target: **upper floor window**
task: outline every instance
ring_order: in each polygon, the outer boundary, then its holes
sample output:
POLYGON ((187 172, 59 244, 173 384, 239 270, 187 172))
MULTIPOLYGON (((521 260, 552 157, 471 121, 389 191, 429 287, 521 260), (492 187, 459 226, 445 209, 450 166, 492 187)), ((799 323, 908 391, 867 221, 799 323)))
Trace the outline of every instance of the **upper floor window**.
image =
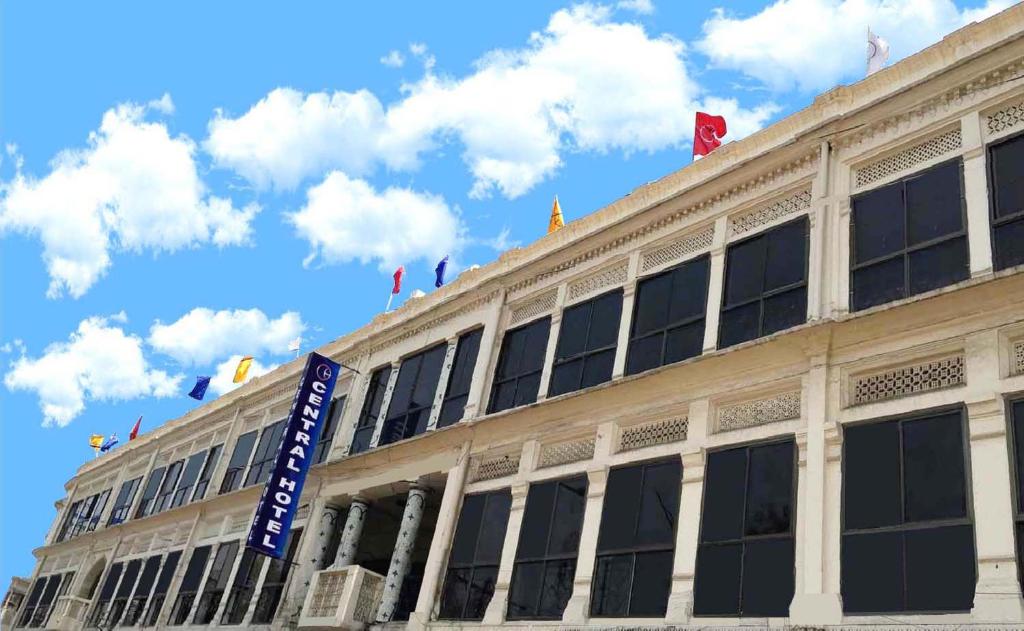
POLYGON ((107 613, 105 622, 100 627, 113 628, 118 625, 124 612, 127 607, 129 598, 136 584, 136 580, 139 576, 142 565, 142 559, 132 559, 126 563, 124 573, 107 613))
POLYGON ((1018 135, 991 146, 988 153, 990 177, 994 266, 997 270, 1024 264, 1024 135, 1018 135))
POLYGON ((391 366, 384 366, 374 371, 371 376, 361 411, 358 419, 349 450, 351 454, 359 453, 368 449, 372 439, 380 413, 391 372, 391 366))
POLYGON ((954 283, 969 277, 968 255, 961 161, 957 159, 851 198, 851 310, 858 310, 910 296, 954 283))
POLYGON ((342 396, 332 400, 330 405, 314 451, 312 460, 313 464, 319 464, 327 460, 333 443, 334 438, 345 408, 346 397, 342 396))
POLYGON ((506 332, 503 339, 491 393, 488 412, 492 413, 535 402, 538 394, 552 319, 548 316, 506 332))
POLYGON ((841 546, 841 589, 844 612, 855 613, 970 611, 974 598, 976 575, 974 533, 968 507, 963 419, 959 411, 845 427, 843 443, 843 530, 841 546))
POLYGON ((637 286, 629 349, 627 357, 626 374, 634 374, 696 356, 702 352, 705 328, 706 305, 710 273, 710 257, 704 255, 653 276, 640 280, 637 286))
POLYGON ((98 525, 112 489, 106 489, 105 491, 95 494, 73 503, 68 512, 64 522, 58 535, 57 541, 61 541, 75 537, 83 533, 93 531, 98 525))
POLYGON ((618 289, 564 310, 561 322, 549 387, 548 395, 553 396, 593 386, 611 380, 621 316, 623 291, 618 289))
POLYGON ((807 312, 807 264, 808 218, 805 216, 730 245, 727 250, 724 291, 720 322, 718 348, 724 348, 805 323, 807 312))
POLYGON ((253 612, 251 624, 271 624, 284 592, 288 577, 293 565, 297 565, 294 561, 303 530, 299 528, 290 532, 285 556, 281 559, 271 559, 253 612))
POLYGON ((140 502, 135 515, 135 519, 145 517, 153 513, 157 496, 166 468, 162 466, 156 468, 151 471, 147 479, 140 502))
POLYGON ((447 345, 443 343, 407 358, 402 362, 379 438, 378 445, 385 445, 423 433, 426 429, 439 380, 447 345))
POLYGON ((235 574, 221 619, 221 625, 237 625, 241 624, 246 614, 258 580, 265 557, 254 550, 249 548, 245 548, 235 574))
POLYGON ((246 487, 256 484, 263 484, 269 478, 275 463, 275 458, 286 424, 284 419, 268 426, 263 429, 254 455, 244 482, 246 487))
POLYGON ((109 525, 114 525, 122 522, 128 519, 130 508, 142 480, 141 476, 131 480, 125 481, 118 492, 109 522, 109 525))
POLYGON ((493 595, 511 506, 511 495, 508 488, 492 492, 465 496, 457 524, 442 592, 439 619, 481 620, 493 595))
POLYGON ((114 595, 116 589, 124 566, 120 561, 110 566, 94 607, 90 615, 88 627, 99 627, 104 624, 109 604, 114 595))
POLYGON ((446 390, 439 416, 437 426, 444 427, 457 422, 463 418, 479 350, 483 329, 478 328, 460 336, 458 341, 452 368, 450 372, 446 390))
POLYGON ((213 619, 223 597, 227 583, 239 546, 239 541, 222 542, 218 547, 212 563, 194 616, 193 623, 199 625, 209 624, 213 619))
POLYGON ((249 461, 258 432, 254 430, 238 437, 226 470, 219 493, 222 494, 233 491, 241 487, 244 471, 249 461))
POLYGON ((153 513, 157 513, 161 512, 169 507, 173 494, 181 475, 184 464, 184 460, 179 460, 168 465, 165 475, 155 502, 153 513))
POLYGON ((195 548, 191 556, 180 584, 178 588, 178 592, 169 619, 169 624, 175 626, 184 624, 194 604, 210 554, 211 546, 207 545, 195 548))
POLYGON ((222 445, 217 445, 209 450, 205 450, 194 454, 187 459, 169 506, 172 508, 184 505, 194 500, 192 496, 201 474, 205 468, 204 464, 209 459, 218 457, 222 445))
POLYGON ((206 459, 201 473, 195 485, 195 489, 191 501, 198 501, 204 498, 223 449, 223 444, 218 444, 211 448, 206 459))
POLYGON ((149 597, 150 592, 156 580, 162 558, 160 554, 147 557, 134 592, 121 621, 121 626, 135 626, 143 613, 149 597))
POLYGON ((154 588, 145 614, 143 626, 155 626, 165 601, 170 584, 174 576, 177 566, 183 552, 179 550, 168 554, 154 588))

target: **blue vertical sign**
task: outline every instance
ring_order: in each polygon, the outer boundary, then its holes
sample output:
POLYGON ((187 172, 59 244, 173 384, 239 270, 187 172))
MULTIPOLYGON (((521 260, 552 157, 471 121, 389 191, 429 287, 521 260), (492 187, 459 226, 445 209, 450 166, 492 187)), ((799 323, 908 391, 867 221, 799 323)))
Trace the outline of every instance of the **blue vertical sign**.
POLYGON ((247 547, 265 555, 280 559, 284 556, 287 539, 317 442, 328 413, 332 394, 340 368, 339 364, 312 351, 308 357, 277 453, 273 471, 263 490, 247 540, 247 547))

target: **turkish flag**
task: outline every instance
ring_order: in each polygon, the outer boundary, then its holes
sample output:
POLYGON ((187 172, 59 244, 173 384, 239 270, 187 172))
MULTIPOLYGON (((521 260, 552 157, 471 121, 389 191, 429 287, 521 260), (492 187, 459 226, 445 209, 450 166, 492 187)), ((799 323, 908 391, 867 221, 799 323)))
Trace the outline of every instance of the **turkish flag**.
POLYGON ((702 112, 696 112, 695 130, 693 142, 693 156, 705 156, 721 145, 721 139, 727 132, 725 117, 706 114, 702 112))
POLYGON ((396 270, 393 275, 394 285, 393 284, 392 294, 395 295, 400 292, 402 279, 405 271, 404 266, 400 266, 396 270))

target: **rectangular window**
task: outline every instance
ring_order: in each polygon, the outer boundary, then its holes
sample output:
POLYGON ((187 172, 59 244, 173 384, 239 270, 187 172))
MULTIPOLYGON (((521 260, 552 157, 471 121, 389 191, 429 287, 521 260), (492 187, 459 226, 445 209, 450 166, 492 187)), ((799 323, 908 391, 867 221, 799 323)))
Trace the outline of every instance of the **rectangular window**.
POLYGON ((119 623, 122 615, 127 607, 129 598, 134 588, 141 569, 142 563, 141 559, 133 559, 126 564, 124 574, 118 587, 114 598, 111 604, 103 626, 107 628, 115 628, 119 623))
POLYGON ((599 532, 590 615, 597 617, 661 617, 665 615, 670 590, 682 470, 678 457, 667 460, 614 468, 609 473, 599 532))
POLYGON ((232 541, 219 544, 215 555, 200 598, 193 621, 194 624, 201 625, 209 624, 213 619, 224 594, 232 567, 239 547, 239 541, 232 541))
POLYGON ((488 412, 492 413, 532 403, 537 399, 551 325, 551 318, 548 316, 506 332, 503 339, 491 393, 488 412))
POLYGON ((43 590, 38 604, 29 623, 28 627, 43 627, 48 618, 59 587, 62 580, 62 575, 58 574, 54 574, 49 577, 43 590))
POLYGON ((960 410, 910 418, 845 427, 843 443, 843 530, 841 548, 841 589, 844 612, 857 613, 969 611, 973 604, 976 576, 973 524, 968 511, 963 420, 960 410))
POLYGON ((46 577, 39 577, 34 582, 28 593, 28 597, 24 608, 17 624, 18 627, 26 627, 32 618, 42 593, 47 581, 46 577))
POLYGON ((166 467, 159 467, 152 470, 148 478, 144 488, 140 503, 136 511, 135 517, 136 519, 148 516, 154 512, 156 497, 165 473, 166 467))
POLYGON ((511 504, 511 495, 508 488, 492 492, 465 496, 457 524, 448 564, 441 600, 439 619, 456 620, 481 620, 493 595, 511 504))
POLYGON ((282 597, 293 562, 301 539, 302 529, 298 528, 290 533, 284 559, 271 559, 262 587, 258 596, 251 623, 256 624, 270 624, 273 620, 282 597))
POLYGON ((77 522, 79 513, 83 503, 82 499, 77 501, 73 502, 66 514, 64 521, 56 540, 58 542, 62 541, 69 537, 69 535, 74 526, 77 522))
POLYGON ((153 591, 143 626, 155 626, 164 603, 166 599, 168 589, 172 580, 182 553, 181 551, 175 551, 168 554, 160 573, 153 591))
POLYGON ((360 414, 356 426, 350 447, 350 454, 360 453, 369 449, 373 434, 379 417, 383 400, 391 372, 391 366, 385 366, 375 370, 372 374, 360 414))
POLYGON ((236 625, 241 624, 247 611, 256 586, 265 557, 246 547, 243 553, 227 599, 226 605, 221 620, 221 625, 236 625))
POLYGON ((269 478, 275 463, 275 459, 286 424, 286 420, 281 420, 264 428, 245 479, 244 486, 247 487, 256 484, 264 484, 269 478))
POLYGON ((398 375, 382 428, 378 444, 385 445, 415 436, 425 432, 434 398, 436 393, 447 345, 443 343, 403 360, 398 375))
POLYGON ((694 609, 695 616, 787 617, 794 591, 795 453, 793 440, 779 442, 726 449, 708 454, 705 476, 700 539, 697 556, 694 609))
POLYGON ((684 360, 701 354, 703 347, 707 297, 710 274, 710 256, 704 255, 647 278, 641 279, 637 285, 626 370, 626 374, 636 374, 650 369, 684 360))
POLYGON ((332 400, 313 455, 313 464, 319 464, 327 460, 333 443, 334 437, 344 412, 346 397, 342 396, 332 400))
POLYGON ((483 329, 479 328, 459 336, 453 364, 449 376, 446 391, 437 424, 439 428, 453 424, 463 419, 479 350, 483 329))
POLYGON ((160 566, 161 556, 157 555, 147 558, 144 565, 132 598, 125 612, 121 622, 121 626, 135 626, 141 617, 156 579, 160 566))
POLYGON ((161 512, 169 507, 176 487, 180 478, 184 464, 184 460, 179 460, 169 464, 155 502, 153 513, 157 513, 161 512))
POLYGON ((173 494, 170 504, 170 508, 178 507, 187 503, 194 489, 194 486, 197 481, 207 455, 207 451, 201 451, 190 456, 186 461, 176 488, 173 494))
POLYGON ((623 291, 619 289, 565 309, 562 316, 548 391, 548 396, 555 396, 604 383, 611 379, 621 317, 623 291))
POLYGON ((91 613, 88 626, 97 627, 101 625, 105 618, 109 604, 114 595, 123 568, 123 564, 119 562, 111 565, 97 599, 97 601, 91 613))
POLYGON ((125 482, 124 482, 121 487, 117 496, 108 525, 113 525, 124 522, 128 519, 130 508, 142 480, 141 476, 125 482))
POLYGON ((1010 402, 1012 452, 1015 476, 1014 511, 1019 582, 1024 586, 1024 399, 1010 402))
POLYGON ((1020 134, 989 147, 988 154, 990 189, 992 212, 992 243, 995 269, 999 270, 1024 264, 1024 136, 1020 134))
POLYGON ((256 441, 258 431, 254 430, 238 437, 226 470, 219 493, 224 494, 236 490, 241 487, 245 469, 247 465, 256 441))
POLYGON ((528 492, 511 584, 507 613, 508 620, 534 619, 560 620, 572 592, 587 489, 586 475, 566 479, 532 484, 528 492))
POLYGON ((194 604, 206 565, 210 555, 211 546, 207 545, 195 548, 190 559, 182 580, 170 615, 169 624, 175 626, 184 624, 194 604))
POLYGON ((200 475, 196 483, 194 492, 191 501, 195 502, 204 499, 207 490, 223 450, 223 444, 218 444, 211 448, 200 475))
POLYGON ((724 291, 719 329, 718 348, 724 348, 805 323, 807 312, 807 264, 808 218, 803 217, 732 244, 727 247, 724 291))
POLYGON ((968 250, 963 193, 961 159, 956 159, 887 185, 853 197, 851 201, 851 277, 850 298, 852 311, 863 309, 949 285, 969 277, 968 250))

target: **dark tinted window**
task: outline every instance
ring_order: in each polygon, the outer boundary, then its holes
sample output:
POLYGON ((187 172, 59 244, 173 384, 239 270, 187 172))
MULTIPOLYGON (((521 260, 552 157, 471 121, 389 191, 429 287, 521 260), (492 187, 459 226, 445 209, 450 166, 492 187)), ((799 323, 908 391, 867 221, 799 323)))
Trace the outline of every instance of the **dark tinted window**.
POLYGON ((538 394, 551 324, 551 317, 545 317, 518 328, 507 331, 503 339, 487 412, 492 413, 535 402, 538 394))
POLYGON ((121 626, 134 626, 140 619, 145 609, 149 596, 157 577, 162 556, 152 556, 146 559, 133 596, 127 608, 121 621, 121 626))
POLYGON ((220 490, 220 495, 241 488, 245 468, 248 463, 258 432, 254 430, 238 437, 235 444, 220 490))
POLYGON ((215 555, 194 615, 193 623, 201 625, 210 623, 213 619, 223 597, 238 548, 239 542, 233 541, 219 544, 215 555))
POLYGON ((184 460, 180 460, 170 464, 167 469, 156 500, 153 512, 161 512, 169 507, 174 491, 181 475, 184 464, 184 460))
POLYGON ((164 467, 159 467, 152 470, 147 480, 135 517, 136 518, 144 517, 153 513, 157 494, 161 484, 166 468, 164 467))
POLYGON ((391 366, 383 366, 372 373, 363 404, 355 429, 349 451, 350 455, 368 450, 379 417, 384 396, 391 373, 391 366))
POLYGON ((974 530, 968 514, 963 425, 960 411, 848 427, 844 430, 843 523, 841 570, 842 600, 846 613, 965 611, 972 607, 975 584, 974 530))
POLYGON ((313 464, 319 464, 327 460, 339 425, 345 408, 346 397, 342 396, 332 400, 327 415, 326 420, 322 428, 314 451, 313 464))
POLYGON ((221 619, 221 625, 237 625, 242 623, 252 598, 266 556, 256 553, 253 549, 245 548, 231 587, 221 619))
POLYGON ((988 157, 992 212, 993 255, 995 269, 1003 269, 1024 263, 1024 135, 1019 135, 989 147, 988 157))
POLYGON ((244 482, 244 486, 248 486, 265 483, 270 476, 274 465, 276 456, 286 424, 286 420, 282 420, 265 427, 262 431, 254 455, 244 482))
POLYGON ((418 435, 426 431, 432 405, 437 389, 447 345, 443 343, 403 360, 386 414, 378 444, 385 445, 418 435))
POLYGON ((1012 456, 1015 475, 1014 509, 1017 551, 1018 573, 1024 586, 1024 399, 1010 402, 1011 418, 1011 433, 1013 448, 1012 456))
POLYGON ((682 470, 680 460, 674 459, 615 468, 609 472, 600 526, 590 615, 601 617, 661 617, 665 615, 671 583, 672 566, 682 470))
POLYGON ((708 454, 703 496, 703 513, 697 559, 693 614, 700 616, 786 616, 794 593, 794 529, 795 515, 794 442, 787 441, 733 448, 708 454))
POLYGON ((118 524, 128 519, 130 508, 142 480, 142 476, 129 480, 123 483, 119 491, 114 504, 110 518, 109 525, 118 524))
POLYGON ((562 317, 548 392, 550 397, 603 383, 611 379, 622 307, 622 290, 620 289, 565 309, 562 317))
POLYGON ((511 496, 508 489, 483 494, 466 495, 456 528, 441 598, 439 618, 446 619, 481 620, 493 594, 511 503, 511 496))
POLYGON ((168 621, 170 625, 181 625, 185 623, 194 603, 211 550, 211 546, 200 546, 193 551, 178 589, 178 593, 168 621))
POLYGON ((252 619, 252 624, 268 624, 272 621, 284 592, 284 588, 295 558, 302 533, 302 528, 291 531, 285 557, 281 559, 271 559, 257 600, 252 619))
POLYGON ((168 554, 163 566, 160 570, 159 577, 153 590, 151 599, 144 615, 144 626, 155 626, 167 596, 167 592, 181 556, 181 551, 175 551, 168 554))
POLYGON ((801 324, 806 321, 807 299, 806 274, 807 266, 808 221, 806 216, 728 246, 726 254, 725 282, 719 329, 718 347, 723 348, 763 336, 801 324))
POLYGON ((462 420, 468 399, 483 330, 477 329, 459 336, 453 364, 449 377, 445 395, 439 415, 437 426, 444 427, 462 420))
POLYGON ((210 481, 218 463, 223 449, 223 445, 219 444, 210 449, 201 473, 196 483, 191 501, 198 501, 203 499, 209 486, 210 481))
POLYGON ((187 459, 178 484, 171 501, 171 508, 176 507, 187 503, 194 490, 194 487, 202 470, 205 461, 208 455, 208 451, 201 451, 191 456, 187 459))

